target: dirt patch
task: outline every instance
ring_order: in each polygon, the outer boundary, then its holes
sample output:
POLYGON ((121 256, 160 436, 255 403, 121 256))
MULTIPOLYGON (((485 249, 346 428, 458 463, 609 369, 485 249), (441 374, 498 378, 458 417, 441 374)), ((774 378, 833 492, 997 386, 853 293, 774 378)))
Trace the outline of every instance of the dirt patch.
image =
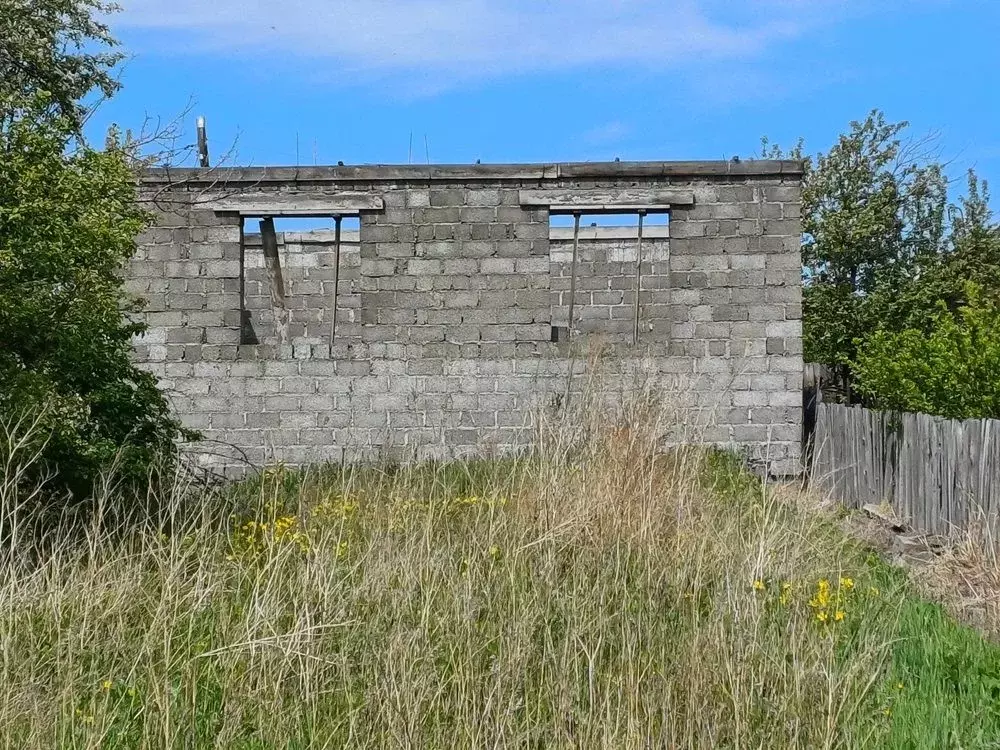
POLYGON ((872 546, 888 561, 905 569, 910 579, 922 594, 941 603, 960 621, 980 630, 995 640, 1000 640, 1000 565, 997 541, 976 528, 959 537, 951 538, 919 533, 897 520, 887 508, 869 508, 865 510, 851 511, 840 522, 846 532, 872 546))

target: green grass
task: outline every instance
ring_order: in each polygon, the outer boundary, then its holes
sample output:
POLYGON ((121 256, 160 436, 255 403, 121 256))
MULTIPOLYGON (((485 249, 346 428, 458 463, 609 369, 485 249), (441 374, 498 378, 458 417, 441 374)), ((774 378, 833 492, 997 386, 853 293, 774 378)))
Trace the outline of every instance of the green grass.
MULTIPOLYGON (((898 748, 1000 748, 1000 649, 970 628, 957 624, 940 605, 923 600, 909 592, 901 602, 889 669, 880 686, 882 701, 891 714, 891 722, 884 746, 898 748)), ((874 558, 872 564, 876 577, 886 581, 884 585, 906 587, 901 581, 903 573, 874 558)))
POLYGON ((82 541, 68 541, 39 566, 20 566, 13 557, 0 571, 0 744, 9 747, 189 748, 438 747, 986 748, 998 746, 1000 650, 914 594, 905 576, 844 535, 835 519, 755 480, 729 455, 688 452, 654 458, 654 441, 639 430, 592 434, 586 446, 510 460, 293 472, 278 468, 192 504, 176 502, 169 534, 153 529, 110 535, 93 526, 82 541))

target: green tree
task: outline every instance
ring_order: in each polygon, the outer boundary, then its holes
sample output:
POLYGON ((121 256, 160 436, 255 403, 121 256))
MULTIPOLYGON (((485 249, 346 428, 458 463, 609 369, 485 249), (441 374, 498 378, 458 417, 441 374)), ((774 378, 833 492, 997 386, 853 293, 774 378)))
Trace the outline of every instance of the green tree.
POLYGON ((942 295, 953 311, 965 302, 964 293, 968 287, 967 282, 972 282, 985 292, 1000 296, 1000 228, 993 221, 993 215, 989 205, 990 197, 987 182, 979 179, 973 170, 968 171, 967 194, 962 197, 958 206, 952 209, 950 248, 944 259, 942 274, 942 295))
MULTIPOLYGON (((977 289, 976 309, 1000 302, 1000 233, 990 213, 988 186, 970 170, 966 194, 953 206, 948 199, 948 185, 942 166, 923 154, 925 144, 903 138, 907 123, 888 123, 882 113, 873 110, 864 121, 855 122, 828 152, 806 162, 803 196, 804 353, 807 360, 832 365, 840 375, 841 384, 871 405, 945 403, 931 385, 930 375, 957 388, 954 402, 968 405, 970 415, 983 413, 972 395, 978 392, 988 401, 990 386, 975 369, 944 357, 921 365, 928 369, 918 382, 900 376, 919 353, 929 356, 957 346, 957 336, 973 324, 966 316, 970 289, 977 289), (915 342, 925 337, 936 342, 937 349, 919 349, 915 342)), ((765 155, 772 158, 784 155, 765 141, 765 155)), ((801 143, 790 155, 801 156, 801 143)), ((945 406, 938 406, 933 413, 944 413, 945 406)))
MULTIPOLYGON (((934 232, 937 236, 928 239, 925 248, 914 242, 916 249, 912 257, 907 259, 907 273, 893 283, 884 285, 873 293, 870 304, 876 315, 878 326, 895 330, 911 328, 928 333, 937 326, 940 302, 955 315, 967 302, 967 292, 970 284, 981 290, 981 294, 996 296, 1000 291, 1000 231, 992 224, 988 186, 969 170, 967 193, 960 198, 958 205, 947 205, 943 178, 934 198, 934 232)), ((930 169, 940 172, 940 167, 933 165, 930 169)))
POLYGON ((898 276, 902 270, 899 263, 905 253, 904 230, 905 171, 899 168, 900 144, 899 135, 906 123, 888 124, 882 114, 874 111, 862 122, 853 122, 849 133, 840 137, 832 149, 809 166, 803 190, 804 349, 807 360, 845 367, 855 354, 855 336, 872 324, 871 294, 888 281, 887 276, 898 276))
POLYGON ((83 145, 78 128, 84 111, 80 100, 94 88, 113 90, 112 68, 118 53, 86 53, 92 44, 113 45, 105 27, 92 18, 109 7, 89 0, 0 0, 0 343, 0 418, 9 421, 26 412, 41 416, 44 430, 34 438, 44 447, 43 464, 51 492, 86 497, 99 473, 114 463, 122 479, 142 482, 150 465, 175 458, 175 439, 183 435, 153 377, 131 363, 131 339, 142 328, 127 317, 140 305, 125 293, 121 268, 134 252, 136 236, 150 220, 137 201, 136 154, 112 134, 103 152, 83 145))

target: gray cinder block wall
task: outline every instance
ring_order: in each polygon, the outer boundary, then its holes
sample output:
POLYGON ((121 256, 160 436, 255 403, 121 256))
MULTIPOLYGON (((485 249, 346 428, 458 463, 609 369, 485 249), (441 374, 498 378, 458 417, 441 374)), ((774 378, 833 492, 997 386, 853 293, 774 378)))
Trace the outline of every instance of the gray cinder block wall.
POLYGON ((244 464, 279 460, 295 464, 386 455, 424 459, 508 450, 530 441, 534 416, 581 382, 587 360, 579 352, 597 339, 610 345, 600 363, 605 400, 620 399, 641 377, 677 409, 677 438, 689 436, 742 450, 777 474, 798 473, 801 432, 800 162, 662 162, 508 165, 152 170, 143 181, 142 192, 156 216, 156 225, 143 235, 128 272, 128 287, 148 300, 146 336, 136 341, 136 358, 160 379, 180 417, 208 440, 203 462, 236 471, 244 464), (288 233, 277 236, 284 295, 277 302, 257 226, 261 216, 360 216, 360 232, 343 232, 338 255, 332 232, 288 233), (636 230, 587 227, 594 213, 639 213, 669 212, 669 225, 645 230, 638 275, 636 230), (550 227, 550 215, 583 215, 574 276, 572 229, 550 227), (570 287, 575 285, 572 336, 568 330, 570 287), (636 291, 639 311, 638 341, 634 341, 636 291), (286 321, 279 336, 275 304, 286 321))

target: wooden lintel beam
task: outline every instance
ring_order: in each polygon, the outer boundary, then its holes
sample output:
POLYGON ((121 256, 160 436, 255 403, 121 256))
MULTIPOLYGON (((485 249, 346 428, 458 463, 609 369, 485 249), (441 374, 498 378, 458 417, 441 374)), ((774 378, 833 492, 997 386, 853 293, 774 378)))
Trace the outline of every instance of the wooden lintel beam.
POLYGON ((649 214, 668 213, 672 205, 679 204, 653 204, 643 203, 641 204, 575 204, 570 206, 556 205, 549 205, 551 215, 572 215, 577 213, 590 215, 597 214, 608 214, 637 213, 641 211, 649 214))
POLYGON ((362 211, 380 211, 384 209, 384 200, 380 195, 360 193, 339 193, 320 198, 277 195, 272 196, 252 195, 233 196, 213 202, 212 207, 218 213, 235 213, 242 216, 265 217, 275 217, 344 216, 357 215, 362 211))
POLYGON ((540 206, 549 207, 552 213, 571 213, 575 212, 598 213, 632 212, 643 210, 650 212, 669 210, 670 206, 689 206, 694 204, 694 192, 687 190, 643 190, 639 189, 619 190, 523 190, 519 191, 519 203, 523 206, 540 206))
POLYGON ((285 293, 276 233, 273 218, 268 217, 260 220, 260 231, 267 274, 277 337, 280 345, 288 344, 288 325, 289 317, 285 302, 285 293))

